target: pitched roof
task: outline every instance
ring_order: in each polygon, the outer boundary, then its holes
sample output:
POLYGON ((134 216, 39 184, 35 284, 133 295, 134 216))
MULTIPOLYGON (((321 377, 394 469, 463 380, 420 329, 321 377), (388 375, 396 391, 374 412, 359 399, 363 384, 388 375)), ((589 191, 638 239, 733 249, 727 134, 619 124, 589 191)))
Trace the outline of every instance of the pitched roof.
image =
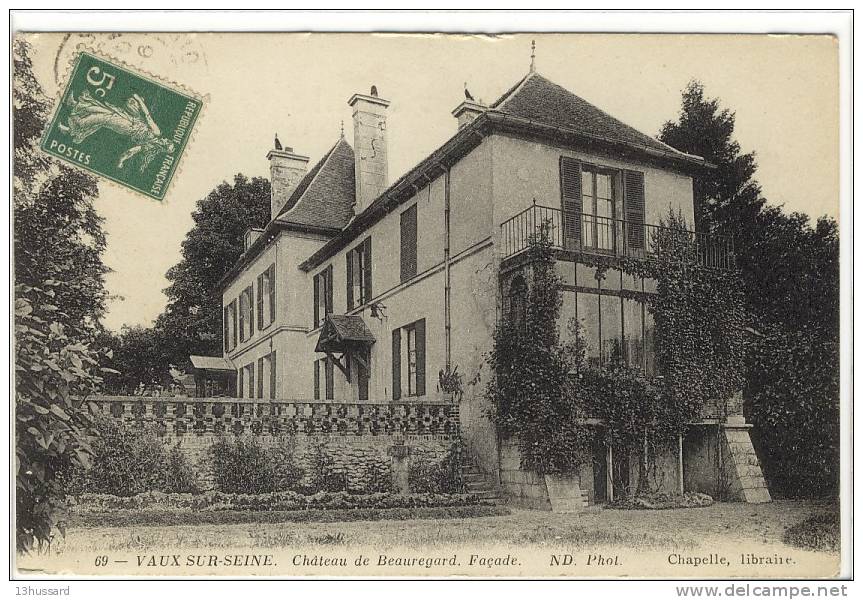
POLYGON ((275 220, 282 224, 305 226, 327 229, 340 230, 353 218, 353 207, 355 200, 354 151, 344 138, 340 139, 302 179, 275 220))
POLYGON ((190 361, 195 369, 208 370, 232 371, 236 370, 230 361, 223 357, 206 356, 190 355, 190 361))
POLYGON ((369 344, 377 341, 360 315, 344 315, 328 314, 316 345, 315 352, 339 351, 344 349, 342 344, 357 342, 369 344))
POLYGON ((491 105, 490 108, 519 117, 610 141, 645 147, 664 152, 671 151, 683 156, 689 156, 643 133, 615 118, 559 85, 552 82, 535 72, 531 72, 491 105))

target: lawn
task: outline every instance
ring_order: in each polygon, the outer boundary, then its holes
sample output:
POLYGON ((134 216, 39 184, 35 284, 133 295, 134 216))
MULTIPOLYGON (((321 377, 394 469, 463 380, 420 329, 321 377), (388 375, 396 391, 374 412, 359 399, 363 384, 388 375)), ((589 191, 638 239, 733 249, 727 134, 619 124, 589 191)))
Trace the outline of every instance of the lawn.
POLYGON ((836 509, 827 504, 797 501, 778 501, 768 504, 717 503, 709 507, 660 511, 591 509, 569 515, 513 509, 506 515, 466 518, 335 522, 216 524, 176 526, 72 527, 66 538, 54 542, 50 555, 24 557, 19 567, 92 574, 118 572, 151 575, 209 574, 230 575, 333 575, 340 574, 385 575, 421 574, 510 575, 697 577, 759 576, 770 577, 831 576, 838 571, 838 554, 795 548, 782 542, 786 529, 814 515, 823 515, 836 509), (182 565, 138 566, 139 557, 166 556, 182 565), (229 557, 255 555, 239 566, 229 557), (214 557, 216 564, 199 565, 202 555, 214 557), (108 566, 95 567, 98 556, 107 556, 108 566), (451 560, 447 566, 427 560, 418 565, 419 559, 451 560), (748 554, 757 557, 756 564, 744 564, 748 554), (370 557, 369 564, 362 565, 362 556, 370 557), (393 558, 396 564, 379 564, 393 558), (723 556, 729 564, 720 564, 723 556))

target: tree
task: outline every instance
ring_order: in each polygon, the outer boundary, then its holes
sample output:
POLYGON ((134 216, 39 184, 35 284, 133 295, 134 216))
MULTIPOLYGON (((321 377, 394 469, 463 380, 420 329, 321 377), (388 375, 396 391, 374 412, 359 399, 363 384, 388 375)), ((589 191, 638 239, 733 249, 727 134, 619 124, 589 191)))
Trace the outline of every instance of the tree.
POLYGON ((224 182, 199 202, 193 215, 194 225, 182 243, 182 260, 168 271, 167 276, 171 284, 165 291, 168 301, 165 311, 157 318, 156 327, 164 354, 162 367, 166 372, 169 364, 185 366, 190 354, 217 355, 222 352, 222 300, 216 285, 243 254, 243 234, 250 227, 262 228, 270 221, 270 184, 267 179, 257 177, 250 179, 238 173, 231 184, 224 182))
POLYGON ((65 522, 67 518, 66 489, 61 473, 87 468, 92 451, 87 438, 95 434, 90 408, 81 400, 101 383, 98 365, 98 356, 85 345, 70 338, 61 322, 65 317, 54 303, 60 283, 47 280, 43 289, 16 284, 15 315, 15 371, 16 529, 16 544, 19 551, 26 552, 50 543, 56 529, 65 535, 65 522), (34 310, 37 303, 41 310, 34 310))
POLYGON ((693 80, 683 92, 682 107, 678 120, 664 124, 659 139, 682 151, 702 156, 718 167, 695 177, 694 185, 698 229, 733 234, 736 264, 740 272, 751 327, 757 332, 751 348, 746 387, 746 412, 755 425, 767 476, 776 490, 788 493, 833 493, 837 488, 838 447, 839 245, 837 224, 824 216, 812 227, 807 216, 797 213, 787 214, 779 206, 767 206, 757 182, 753 179, 757 166, 754 153, 741 154, 739 144, 734 139, 734 113, 720 107, 719 100, 706 98, 701 84, 693 80))
POLYGON ((97 191, 95 180, 87 174, 45 156, 37 145, 51 106, 33 73, 29 44, 20 37, 13 41, 13 83, 14 167, 13 202, 15 290, 15 406, 16 480, 16 542, 19 552, 51 542, 55 530, 64 531, 66 489, 60 475, 66 470, 86 466, 90 450, 88 439, 93 433, 88 407, 79 399, 101 384, 98 364, 101 357, 88 346, 98 331, 105 306, 104 274, 108 271, 101 259, 106 244, 101 220, 92 203, 97 191))
POLYGON ((124 326, 120 333, 105 332, 102 343, 112 351, 112 356, 106 365, 118 372, 104 376, 104 390, 114 394, 133 394, 141 383, 147 386, 166 384, 168 372, 163 366, 165 359, 162 349, 162 342, 157 330, 152 327, 146 328, 139 326, 132 327, 124 326))
POLYGON ((52 318, 60 319, 67 335, 77 339, 87 339, 97 330, 104 312, 107 295, 104 285, 104 277, 108 270, 101 260, 107 242, 102 227, 103 220, 94 209, 93 200, 97 194, 96 181, 92 176, 50 158, 39 150, 38 143, 51 105, 33 75, 29 44, 19 37, 14 40, 14 75, 13 98, 14 142, 14 247, 15 281, 31 288, 40 288, 45 280, 55 280, 65 284, 55 288, 55 303, 63 308, 62 313, 53 314, 52 318))

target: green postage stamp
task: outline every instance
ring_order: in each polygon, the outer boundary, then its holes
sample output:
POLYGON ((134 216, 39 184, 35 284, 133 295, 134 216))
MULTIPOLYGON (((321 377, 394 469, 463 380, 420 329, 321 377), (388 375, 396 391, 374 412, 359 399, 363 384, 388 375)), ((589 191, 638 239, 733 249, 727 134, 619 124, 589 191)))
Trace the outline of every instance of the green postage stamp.
POLYGON ((164 198, 202 107, 201 100, 83 51, 78 57, 60 103, 42 141, 43 150, 78 167, 88 170, 157 200, 164 198))

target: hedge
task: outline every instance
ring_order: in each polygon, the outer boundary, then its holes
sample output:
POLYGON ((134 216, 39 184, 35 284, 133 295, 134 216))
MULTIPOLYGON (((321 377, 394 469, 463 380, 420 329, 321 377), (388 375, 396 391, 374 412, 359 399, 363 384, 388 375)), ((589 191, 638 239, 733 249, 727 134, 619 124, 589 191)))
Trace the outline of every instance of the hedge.
POLYGON ((266 511, 241 510, 231 511, 115 510, 72 513, 69 527, 88 527, 168 526, 179 525, 218 525, 264 523, 313 522, 335 522, 424 519, 456 519, 507 515, 511 512, 505 507, 490 505, 471 505, 463 506, 396 508, 377 509, 371 508, 334 510, 318 509, 295 511, 272 510, 266 511))
POLYGON ((73 500, 75 513, 101 512, 114 510, 159 511, 255 511, 294 511, 360 509, 380 509, 467 506, 489 503, 474 494, 401 494, 386 492, 356 495, 345 492, 322 492, 307 496, 288 491, 258 494, 234 494, 216 491, 200 494, 148 492, 129 497, 123 497, 106 494, 84 494, 73 500))

